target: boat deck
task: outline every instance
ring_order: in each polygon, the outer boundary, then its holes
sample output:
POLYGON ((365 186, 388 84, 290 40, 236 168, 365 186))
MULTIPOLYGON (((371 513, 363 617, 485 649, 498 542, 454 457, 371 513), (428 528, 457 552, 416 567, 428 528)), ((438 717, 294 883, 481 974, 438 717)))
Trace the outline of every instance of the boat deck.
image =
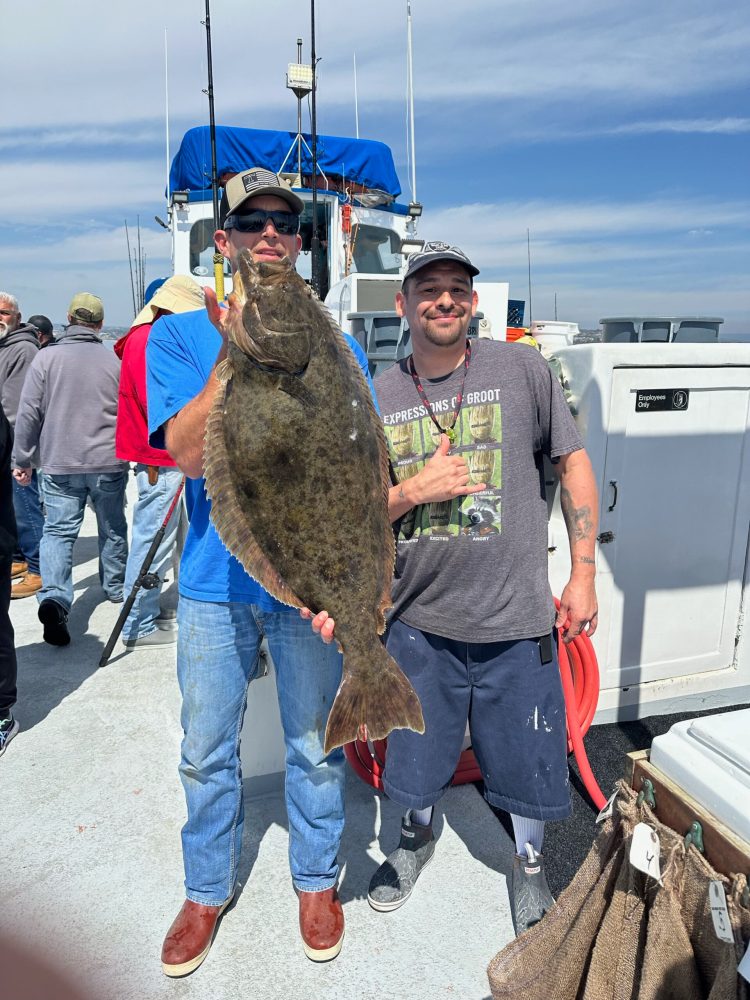
MULTIPOLYGON (((71 646, 60 649, 44 644, 34 598, 11 602, 19 664, 17 717, 22 729, 0 761, 4 824, 2 836, 4 899, 0 914, 0 936, 19 940, 78 976, 96 1000, 159 1000, 163 998, 226 1000, 247 996, 257 1000, 414 1000, 489 1000, 486 964, 513 937, 506 882, 513 851, 507 817, 490 809, 473 783, 450 789, 436 809, 437 852, 408 905, 390 914, 375 913, 365 901, 369 878, 398 838, 400 809, 349 772, 346 826, 340 854, 344 867, 340 886, 348 930, 340 957, 318 966, 304 957, 297 929, 297 904, 289 876, 285 807, 281 793, 246 798, 245 834, 237 897, 223 918, 211 952, 202 967, 184 980, 167 980, 158 961, 162 938, 183 901, 180 829, 184 819, 184 801, 177 771, 181 733, 174 647, 119 652, 104 669, 96 666, 120 608, 107 602, 98 582, 96 528, 89 510, 75 552, 75 602, 70 618, 71 646)), ((572 816, 547 827, 545 850, 550 887, 556 896, 573 877, 595 834, 594 814, 571 763, 572 816)), ((650 746, 652 738, 686 715, 672 715, 592 728, 586 742, 593 769, 606 795, 623 772, 625 752, 650 746)))
POLYGON ((161 974, 160 944, 183 899, 180 829, 184 819, 184 800, 177 772, 181 736, 174 647, 119 652, 103 669, 96 666, 120 608, 106 601, 98 581, 95 523, 89 510, 75 552, 75 603, 70 617, 71 645, 60 649, 43 643, 34 598, 11 602, 19 664, 19 696, 16 714, 22 728, 0 761, 3 806, 4 905, 0 911, 0 931, 33 946, 80 977, 95 998, 134 1000, 180 997, 219 1000, 247 996, 259 1000, 325 1000, 338 998, 410 1000, 416 994, 454 1000, 483 1000, 490 995, 485 970, 490 958, 512 938, 506 883, 513 844, 473 784, 451 789, 436 812, 438 851, 408 905, 394 914, 375 913, 366 902, 368 881, 384 856, 380 843, 388 852, 399 838, 399 808, 349 773, 346 827, 340 852, 344 868, 341 885, 347 928, 343 950, 336 961, 318 966, 304 957, 297 929, 297 902, 289 878, 285 805, 280 792, 247 799, 243 853, 236 901, 223 918, 211 952, 202 967, 184 980, 169 980, 161 974))

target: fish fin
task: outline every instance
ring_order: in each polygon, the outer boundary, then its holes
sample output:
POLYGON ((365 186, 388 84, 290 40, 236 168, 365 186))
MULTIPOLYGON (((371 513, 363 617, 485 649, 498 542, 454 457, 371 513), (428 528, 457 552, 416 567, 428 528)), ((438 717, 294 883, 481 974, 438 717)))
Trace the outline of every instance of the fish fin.
POLYGON ((316 406, 318 402, 317 396, 307 388, 300 378, 292 375, 285 375, 280 377, 279 382, 279 389, 288 395, 296 399, 304 405, 311 408, 316 406))
POLYGON ((227 357, 216 366, 215 371, 216 378, 221 382, 226 384, 233 375, 233 366, 231 360, 227 357))
POLYGON ((235 485, 230 474, 230 464, 223 433, 224 406, 229 383, 220 382, 207 420, 204 447, 204 472, 207 495, 212 502, 210 517, 224 545, 240 562, 248 574, 264 587, 267 592, 283 603, 300 608, 305 606, 274 568, 256 541, 239 502, 235 485))
POLYGON ((422 734, 425 728, 420 702, 410 682, 382 644, 376 642, 371 648, 370 662, 360 668, 347 669, 347 654, 344 655, 344 674, 328 718, 324 748, 326 753, 356 739, 361 725, 366 726, 369 738, 373 740, 384 739, 393 729, 406 728, 422 734))
MULTIPOLYGON (((375 405, 370 387, 357 359, 339 327, 326 307, 321 304, 321 309, 333 330, 340 353, 359 387, 369 412, 371 425, 375 428, 378 451, 378 463, 383 493, 383 500, 387 510, 391 482, 388 446, 382 424, 382 419, 375 405)), ((386 570, 382 584, 381 598, 378 609, 378 634, 382 634, 385 628, 385 611, 392 606, 391 590, 396 551, 394 534, 390 523, 386 522, 382 541, 386 570)))

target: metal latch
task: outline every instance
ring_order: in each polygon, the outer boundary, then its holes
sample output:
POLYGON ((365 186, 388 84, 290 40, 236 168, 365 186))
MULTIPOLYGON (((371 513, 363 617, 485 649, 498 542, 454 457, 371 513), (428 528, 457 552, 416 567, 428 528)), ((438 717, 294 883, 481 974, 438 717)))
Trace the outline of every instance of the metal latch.
POLYGON ((703 838, 703 832, 701 824, 697 821, 694 821, 684 838, 684 842, 686 847, 692 843, 701 854, 705 853, 703 838))
POLYGON ((642 780, 641 790, 638 794, 636 802, 637 806, 641 806, 645 802, 654 811, 656 811, 656 802, 654 786, 650 779, 643 777, 642 780))
POLYGON ((601 533, 597 537, 597 541, 601 544, 611 543, 614 539, 614 533, 611 531, 606 531, 601 533))

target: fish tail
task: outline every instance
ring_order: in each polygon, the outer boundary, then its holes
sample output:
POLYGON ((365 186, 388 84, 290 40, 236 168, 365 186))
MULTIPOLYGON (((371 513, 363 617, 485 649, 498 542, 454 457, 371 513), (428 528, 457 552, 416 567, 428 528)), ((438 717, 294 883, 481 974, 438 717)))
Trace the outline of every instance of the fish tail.
POLYGON ((379 642, 367 651, 367 661, 359 670, 352 660, 352 653, 345 654, 344 676, 328 717, 324 748, 326 753, 357 738, 361 726, 366 726, 369 739, 384 739, 393 729, 406 728, 422 734, 425 728, 420 702, 411 684, 398 665, 379 642))

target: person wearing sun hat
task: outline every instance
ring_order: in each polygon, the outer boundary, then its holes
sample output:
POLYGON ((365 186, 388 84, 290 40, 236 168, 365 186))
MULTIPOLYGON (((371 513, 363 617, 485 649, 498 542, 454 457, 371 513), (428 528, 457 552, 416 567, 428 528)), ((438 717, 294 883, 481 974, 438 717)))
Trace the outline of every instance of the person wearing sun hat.
MULTIPOLYGON (((205 308, 202 288, 189 276, 175 275, 161 284, 135 318, 129 332, 115 344, 115 352, 122 362, 120 376, 116 433, 116 453, 118 458, 134 463, 138 494, 132 517, 130 551, 126 569, 124 591, 126 596, 131 592, 151 543, 162 524, 182 480, 182 474, 166 450, 151 447, 148 442, 148 422, 146 384, 146 347, 153 324, 162 316, 195 311, 205 308)), ((175 550, 180 526, 180 511, 176 510, 170 518, 149 570, 158 576, 160 584, 153 589, 140 588, 122 631, 123 644, 128 648, 175 644, 177 635, 173 609, 160 610, 160 601, 165 572, 180 558, 175 550)))

